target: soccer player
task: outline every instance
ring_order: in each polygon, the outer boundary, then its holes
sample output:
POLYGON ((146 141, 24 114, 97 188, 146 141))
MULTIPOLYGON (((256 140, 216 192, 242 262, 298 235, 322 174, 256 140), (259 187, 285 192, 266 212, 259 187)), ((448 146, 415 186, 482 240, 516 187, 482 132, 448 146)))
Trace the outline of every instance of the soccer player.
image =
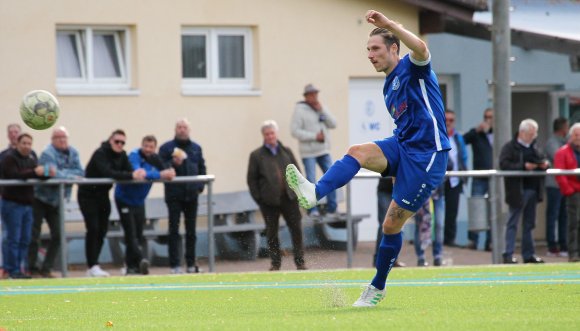
POLYGON ((371 32, 367 43, 368 57, 377 72, 384 72, 386 76, 383 92, 386 105, 397 126, 392 137, 377 141, 351 146, 343 158, 335 162, 316 184, 308 182, 292 164, 287 167, 286 178, 290 186, 297 194, 301 207, 309 209, 316 205, 317 201, 332 191, 344 185, 354 177, 361 167, 379 173, 383 176, 391 176, 396 178, 393 191, 393 198, 383 224, 383 237, 380 244, 376 262, 376 275, 353 306, 358 307, 375 307, 385 296, 386 278, 398 256, 402 245, 402 228, 406 220, 413 216, 444 178, 450 145, 446 132, 444 109, 441 95, 435 73, 431 70, 429 50, 424 42, 414 34, 381 13, 370 9, 366 14, 366 20, 377 27, 371 32), (409 55, 399 58, 400 42, 404 43, 411 51, 409 55))

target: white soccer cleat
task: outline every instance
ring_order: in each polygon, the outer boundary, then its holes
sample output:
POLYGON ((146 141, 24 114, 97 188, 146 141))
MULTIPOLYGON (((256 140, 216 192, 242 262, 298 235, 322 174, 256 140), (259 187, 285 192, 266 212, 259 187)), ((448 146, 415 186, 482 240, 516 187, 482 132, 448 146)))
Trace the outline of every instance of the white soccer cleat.
POLYGON ((92 277, 109 277, 110 275, 109 273, 101 269, 99 265, 95 265, 88 269, 87 272, 87 276, 92 277))
POLYGON ((294 164, 289 164, 286 168, 286 180, 290 188, 296 193, 300 206, 306 209, 310 209, 316 206, 317 202, 316 194, 315 189, 315 185, 309 182, 299 171, 294 164))
POLYGON ((353 307, 374 307, 384 299, 386 295, 386 289, 380 290, 369 284, 365 289, 358 300, 353 304, 353 307))

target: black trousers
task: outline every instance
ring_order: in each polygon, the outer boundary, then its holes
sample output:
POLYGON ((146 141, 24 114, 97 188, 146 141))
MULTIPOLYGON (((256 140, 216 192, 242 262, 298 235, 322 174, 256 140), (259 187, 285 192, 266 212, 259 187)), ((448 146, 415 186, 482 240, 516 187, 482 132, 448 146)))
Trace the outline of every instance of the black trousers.
POLYGON ((138 206, 131 206, 117 199, 114 199, 120 216, 120 220, 124 233, 124 239, 126 248, 125 253, 125 263, 128 269, 138 269, 143 256, 142 248, 145 247, 145 240, 143 236, 143 229, 146 221, 144 205, 138 206))
POLYGON ((169 214, 169 234, 168 251, 170 267, 173 268, 177 267, 181 265, 179 253, 179 244, 181 243, 179 232, 181 213, 183 213, 186 233, 185 239, 185 258, 187 267, 192 267, 196 265, 196 222, 198 202, 197 201, 197 197, 190 201, 166 201, 169 214))
POLYGON ((35 269, 39 269, 44 272, 50 272, 53 267, 56 257, 59 252, 61 236, 59 213, 59 207, 44 203, 38 199, 34 199, 33 206, 33 222, 31 236, 31 241, 29 246, 28 257, 29 268, 32 270, 35 269), (40 239, 43 219, 45 219, 49 228, 50 234, 50 241, 41 267, 37 266, 38 252, 40 245, 40 239))
POLYGON ((272 266, 281 267, 281 255, 279 237, 279 218, 282 213, 290 232, 293 246, 294 261, 297 267, 304 265, 304 256, 302 232, 302 227, 301 222, 302 216, 298 204, 296 200, 291 200, 284 194, 281 200, 280 206, 276 206, 260 205, 260 209, 264 218, 266 227, 266 233, 268 244, 268 250, 271 258, 272 266))
POLYGON ((111 207, 108 195, 98 196, 100 197, 83 197, 79 195, 78 202, 82 214, 84 219, 86 229, 85 250, 88 268, 98 264, 98 259, 108 230, 109 218, 111 211, 111 207))
POLYGON ((444 195, 445 203, 445 214, 444 237, 444 244, 448 245, 450 244, 454 244, 456 239, 457 225, 457 218, 459 203, 460 195, 462 191, 462 185, 460 184, 455 187, 451 187, 448 179, 445 183, 444 195))

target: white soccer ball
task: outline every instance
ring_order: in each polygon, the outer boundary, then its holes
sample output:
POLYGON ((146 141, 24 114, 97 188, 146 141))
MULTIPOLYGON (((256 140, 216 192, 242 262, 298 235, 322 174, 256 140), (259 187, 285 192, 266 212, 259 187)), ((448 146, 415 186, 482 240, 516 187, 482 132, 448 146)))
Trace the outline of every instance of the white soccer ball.
POLYGON ((58 101, 50 92, 42 90, 34 90, 29 92, 24 96, 20 106, 20 115, 25 124, 31 128, 37 130, 44 130, 49 128, 55 124, 59 116, 60 109, 58 101))

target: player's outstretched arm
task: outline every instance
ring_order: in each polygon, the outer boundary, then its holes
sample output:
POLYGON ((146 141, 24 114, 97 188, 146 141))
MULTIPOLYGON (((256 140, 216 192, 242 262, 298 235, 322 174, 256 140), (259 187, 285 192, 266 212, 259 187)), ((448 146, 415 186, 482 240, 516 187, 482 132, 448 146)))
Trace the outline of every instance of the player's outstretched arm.
POLYGON ((429 58, 429 51, 425 42, 398 23, 389 19, 383 14, 374 10, 368 10, 366 14, 366 21, 378 27, 387 29, 393 33, 403 43, 411 50, 411 55, 415 60, 424 61, 429 58))

